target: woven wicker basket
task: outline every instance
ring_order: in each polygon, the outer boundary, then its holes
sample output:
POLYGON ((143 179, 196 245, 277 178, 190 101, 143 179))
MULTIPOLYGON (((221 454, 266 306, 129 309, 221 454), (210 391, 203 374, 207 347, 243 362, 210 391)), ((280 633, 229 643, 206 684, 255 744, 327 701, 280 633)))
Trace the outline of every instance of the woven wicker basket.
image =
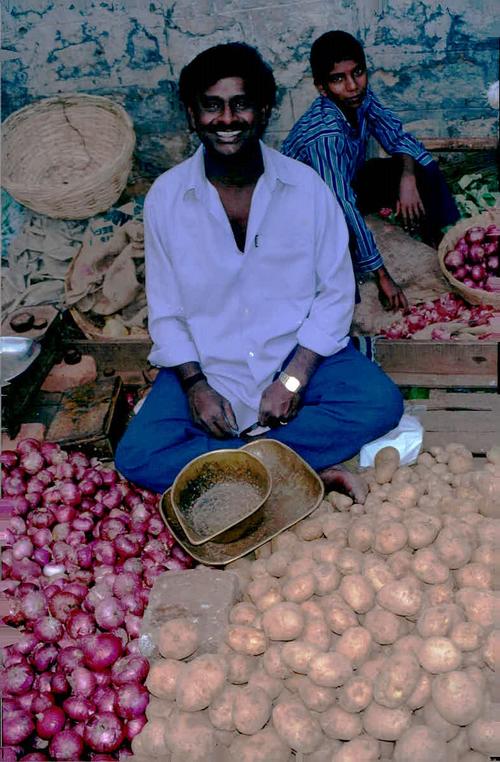
POLYGON ((109 209, 117 200, 125 187, 130 170, 135 142, 132 120, 121 106, 104 97, 82 94, 72 94, 45 99, 23 108, 9 116, 3 124, 2 159, 2 185, 17 201, 35 211, 58 219, 85 219, 109 209))
POLYGON ((486 291, 482 289, 477 289, 466 286, 453 276, 444 264, 444 258, 447 253, 454 248, 456 243, 465 233, 470 227, 477 226, 481 226, 485 227, 493 223, 500 225, 500 208, 493 208, 473 217, 461 220, 445 234, 439 246, 438 251, 439 264, 443 273, 453 288, 468 302, 476 305, 480 304, 489 305, 500 308, 500 294, 486 291))

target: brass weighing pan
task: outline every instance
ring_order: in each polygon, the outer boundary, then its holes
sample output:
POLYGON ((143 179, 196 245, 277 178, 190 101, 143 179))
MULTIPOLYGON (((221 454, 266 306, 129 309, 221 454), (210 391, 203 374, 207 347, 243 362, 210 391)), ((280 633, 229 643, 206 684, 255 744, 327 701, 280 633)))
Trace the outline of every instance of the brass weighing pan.
POLYGON ((178 521, 190 543, 199 545, 211 540, 218 542, 232 542, 257 527, 263 516, 263 507, 271 491, 271 476, 261 459, 241 448, 237 449, 222 449, 206 453, 191 460, 178 474, 171 488, 170 499, 178 521))
POLYGON ((226 543, 208 541, 201 545, 195 545, 190 542, 178 520, 172 505, 170 489, 165 492, 159 503, 160 513, 167 526, 178 543, 196 560, 206 565, 225 565, 249 553, 306 517, 316 509, 323 499, 324 487, 316 472, 296 453, 286 445, 271 439, 259 439, 240 448, 254 455, 262 461, 270 473, 272 484, 271 492, 264 504, 262 521, 257 527, 240 538, 226 543))

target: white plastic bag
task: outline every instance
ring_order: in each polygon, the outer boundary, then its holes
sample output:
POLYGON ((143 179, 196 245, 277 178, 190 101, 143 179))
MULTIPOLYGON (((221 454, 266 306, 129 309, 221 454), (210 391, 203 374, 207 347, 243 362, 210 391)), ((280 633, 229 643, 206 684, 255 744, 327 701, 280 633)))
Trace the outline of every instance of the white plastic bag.
POLYGON ((399 451, 400 457, 400 465, 408 465, 416 461, 422 447, 424 429, 419 419, 415 416, 405 413, 401 418, 397 427, 393 429, 383 436, 364 445, 360 451, 360 467, 367 467, 373 466, 376 453, 383 448, 389 446, 395 447, 399 451))

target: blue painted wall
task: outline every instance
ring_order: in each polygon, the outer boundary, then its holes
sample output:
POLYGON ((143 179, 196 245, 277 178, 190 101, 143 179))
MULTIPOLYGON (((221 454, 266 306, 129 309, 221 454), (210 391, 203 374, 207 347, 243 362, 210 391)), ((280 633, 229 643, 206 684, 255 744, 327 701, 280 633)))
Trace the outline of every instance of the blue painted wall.
POLYGON ((485 99, 488 85, 498 78, 498 0, 458 0, 449 3, 426 0, 199 0, 73 0, 3 0, 3 117, 37 98, 77 91, 114 97, 133 117, 138 140, 137 155, 144 169, 154 174, 189 155, 194 145, 177 100, 176 85, 181 68, 198 52, 221 41, 244 40, 256 46, 273 67, 279 86, 279 103, 269 127, 267 141, 277 146, 315 95, 307 61, 311 42, 327 29, 342 28, 358 35, 366 47, 373 88, 418 136, 483 137, 497 134, 497 115, 485 99))

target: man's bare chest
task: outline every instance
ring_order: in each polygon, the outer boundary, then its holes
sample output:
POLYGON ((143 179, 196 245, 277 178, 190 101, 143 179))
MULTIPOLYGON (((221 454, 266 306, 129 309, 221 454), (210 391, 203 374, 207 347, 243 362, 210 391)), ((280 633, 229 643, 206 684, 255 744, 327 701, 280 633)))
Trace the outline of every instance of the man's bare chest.
POLYGON ((216 186, 223 206, 229 220, 235 239, 237 245, 240 251, 244 251, 247 226, 250 210, 253 191, 255 186, 254 185, 242 188, 230 188, 222 186, 216 186))

